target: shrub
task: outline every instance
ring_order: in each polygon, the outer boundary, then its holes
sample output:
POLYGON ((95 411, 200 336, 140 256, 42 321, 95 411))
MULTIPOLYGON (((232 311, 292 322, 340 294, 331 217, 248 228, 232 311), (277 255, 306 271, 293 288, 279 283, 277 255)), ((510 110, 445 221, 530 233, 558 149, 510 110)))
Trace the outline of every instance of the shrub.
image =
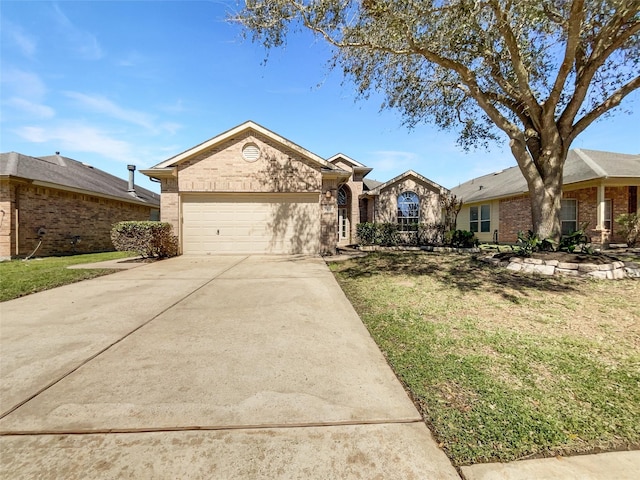
POLYGON ((446 229, 446 225, 443 223, 427 223, 425 224, 419 224, 417 232, 417 241, 418 245, 438 245, 444 243, 444 238, 446 229))
POLYGON ((588 226, 588 222, 581 225, 580 229, 568 235, 563 236, 560 243, 559 248, 560 251, 566 251, 573 254, 577 248, 580 253, 593 254, 594 252, 591 246, 591 239, 585 234, 588 226))
POLYGON ((370 245, 393 246, 401 243, 401 237, 398 229, 398 225, 394 223, 361 223, 356 226, 356 230, 359 241, 362 245, 370 245))
POLYGON ((640 242, 640 216, 636 213, 630 213, 626 214, 622 214, 617 217, 615 221, 621 228, 616 232, 624 237, 625 237, 626 242, 629 247, 633 247, 640 242))
POLYGON ((176 236, 172 232, 172 227, 169 223, 153 221, 125 221, 114 224, 111 231, 111 240, 116 250, 121 251, 133 251, 145 258, 154 257, 163 258, 177 255, 178 249, 178 241, 176 236))
POLYGON ((458 248, 471 248, 477 246, 479 242, 478 241, 474 233, 469 231, 463 230, 451 230, 445 234, 445 244, 458 248))
POLYGON ((518 231, 518 239, 517 241, 518 253, 524 256, 530 256, 533 252, 542 251, 549 251, 553 250, 553 244, 549 241, 545 239, 540 239, 533 231, 529 230, 526 234, 522 231, 518 231))

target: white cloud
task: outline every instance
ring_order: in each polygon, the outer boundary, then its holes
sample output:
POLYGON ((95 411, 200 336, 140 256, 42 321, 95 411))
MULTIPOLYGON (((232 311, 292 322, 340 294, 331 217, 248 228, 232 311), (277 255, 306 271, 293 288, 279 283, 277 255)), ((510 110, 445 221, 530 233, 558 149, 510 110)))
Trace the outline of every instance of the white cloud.
POLYGON ((156 117, 150 114, 136 110, 123 107, 101 95, 89 95, 78 92, 64 92, 66 96, 76 101, 83 107, 93 112, 109 116, 115 119, 145 128, 155 134, 163 132, 173 134, 181 128, 181 125, 173 122, 156 123, 156 117))
POLYGON ((19 25, 17 25, 7 20, 3 19, 2 24, 2 32, 9 43, 17 47, 24 56, 31 58, 35 54, 37 47, 37 42, 36 38, 24 32, 23 28, 19 25))
POLYGON ((134 148, 127 142, 113 138, 107 133, 97 128, 82 124, 71 122, 50 127, 28 126, 16 129, 15 133, 26 141, 36 143, 47 143, 52 144, 52 150, 96 153, 104 157, 124 162, 132 162, 134 148))
POLYGON ((131 109, 128 109, 120 106, 103 96, 99 95, 89 95, 77 92, 65 92, 66 96, 75 100, 82 106, 94 112, 104 114, 116 119, 120 120, 140 126, 150 130, 154 130, 153 118, 151 115, 131 109))
POLYGON ((5 86, 5 93, 10 92, 17 97, 28 98, 34 101, 39 101, 45 96, 47 89, 43 81, 36 74, 9 67, 4 69, 1 76, 2 82, 5 86))
POLYGON ((370 156, 368 162, 375 170, 375 172, 394 172, 398 174, 410 169, 415 169, 415 164, 419 158, 417 154, 413 152, 403 151, 376 151, 369 153, 370 156))
POLYGON ((72 49, 80 58, 88 60, 100 60, 103 56, 103 51, 97 39, 94 35, 75 26, 56 3, 54 5, 54 19, 72 49))
POLYGON ((7 105, 27 115, 33 119, 48 119, 54 117, 55 113, 54 109, 44 104, 32 102, 23 98, 13 97, 6 102, 7 105))

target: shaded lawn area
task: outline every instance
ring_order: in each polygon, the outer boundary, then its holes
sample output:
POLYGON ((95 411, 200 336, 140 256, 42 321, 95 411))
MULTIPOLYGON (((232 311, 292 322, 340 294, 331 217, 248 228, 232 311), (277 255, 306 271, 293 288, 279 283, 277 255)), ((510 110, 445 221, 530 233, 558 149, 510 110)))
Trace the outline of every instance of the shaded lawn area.
POLYGON ((4 301, 63 285, 112 273, 116 271, 112 269, 68 269, 67 266, 131 257, 136 255, 130 252, 104 252, 106 253, 88 254, 59 257, 36 258, 28 260, 16 260, 0 262, 0 301, 4 301))
POLYGON ((531 457, 637 448, 640 444, 640 281, 631 279, 612 281, 518 274, 477 261, 468 255, 416 253, 379 253, 330 265, 333 273, 398 376, 403 381, 444 450, 457 466, 492 461, 506 461, 531 457))

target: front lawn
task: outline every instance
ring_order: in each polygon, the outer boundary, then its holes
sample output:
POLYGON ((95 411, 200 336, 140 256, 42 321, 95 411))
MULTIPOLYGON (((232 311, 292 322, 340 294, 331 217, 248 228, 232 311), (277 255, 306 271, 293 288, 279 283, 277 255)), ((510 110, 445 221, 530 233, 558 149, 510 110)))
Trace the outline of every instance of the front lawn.
POLYGON ((0 301, 5 301, 40 291, 111 273, 116 270, 96 269, 67 269, 68 266, 85 263, 90 263, 129 257, 135 255, 129 252, 108 252, 104 253, 89 254, 59 257, 36 258, 28 260, 16 260, 0 262, 0 301))
POLYGON ((455 465, 629 448, 640 446, 640 281, 630 279, 615 281, 535 276, 515 273, 477 261, 468 255, 415 253, 391 254, 379 253, 330 265, 341 286, 412 397, 440 443, 455 465))

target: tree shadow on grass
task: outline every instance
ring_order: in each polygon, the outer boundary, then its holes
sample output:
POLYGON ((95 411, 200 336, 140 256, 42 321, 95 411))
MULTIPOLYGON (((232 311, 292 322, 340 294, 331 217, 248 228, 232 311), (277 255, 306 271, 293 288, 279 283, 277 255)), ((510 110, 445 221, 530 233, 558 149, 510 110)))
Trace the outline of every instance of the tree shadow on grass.
POLYGON ((427 276, 463 292, 480 291, 495 293, 512 302, 518 302, 516 293, 526 297, 541 292, 568 293, 580 293, 580 280, 563 277, 549 276, 512 272, 504 268, 487 264, 468 254, 446 254, 417 252, 385 253, 372 254, 352 261, 343 268, 338 267, 337 271, 342 275, 353 278, 384 275, 427 276))

